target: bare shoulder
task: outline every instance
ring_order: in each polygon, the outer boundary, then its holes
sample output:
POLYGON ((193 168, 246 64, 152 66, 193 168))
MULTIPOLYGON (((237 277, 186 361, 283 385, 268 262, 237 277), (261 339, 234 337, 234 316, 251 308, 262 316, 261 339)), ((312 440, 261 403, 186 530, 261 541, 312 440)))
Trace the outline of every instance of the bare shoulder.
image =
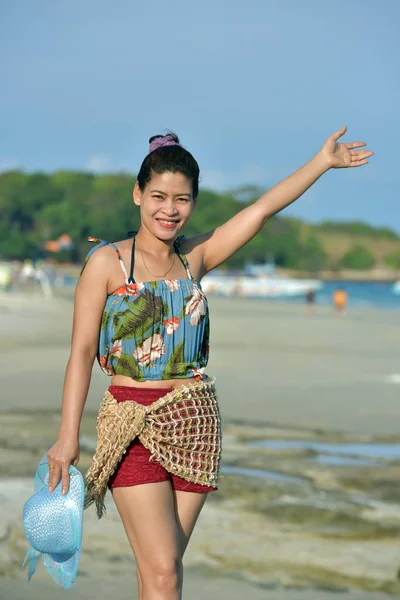
POLYGON ((132 245, 132 238, 128 238, 126 239, 115 241, 112 243, 116 246, 117 246, 120 251, 129 250, 130 252, 132 245))
POLYGON ((85 266, 85 270, 92 270, 101 266, 105 266, 110 263, 111 264, 112 260, 115 256, 115 250, 112 245, 108 245, 97 249, 91 254, 87 261, 85 266))
POLYGON ((80 281, 84 283, 88 282, 90 284, 95 281, 107 287, 110 278, 113 271, 116 251, 110 244, 96 249, 89 257, 86 261, 84 267, 82 268, 80 281))

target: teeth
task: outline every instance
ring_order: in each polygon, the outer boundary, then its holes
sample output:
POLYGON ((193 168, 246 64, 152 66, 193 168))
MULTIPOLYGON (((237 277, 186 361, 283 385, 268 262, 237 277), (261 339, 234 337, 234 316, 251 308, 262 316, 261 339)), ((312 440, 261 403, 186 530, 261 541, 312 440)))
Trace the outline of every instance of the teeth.
POLYGON ((168 225, 171 224, 176 224, 176 221, 169 221, 158 219, 161 223, 168 224, 168 225))

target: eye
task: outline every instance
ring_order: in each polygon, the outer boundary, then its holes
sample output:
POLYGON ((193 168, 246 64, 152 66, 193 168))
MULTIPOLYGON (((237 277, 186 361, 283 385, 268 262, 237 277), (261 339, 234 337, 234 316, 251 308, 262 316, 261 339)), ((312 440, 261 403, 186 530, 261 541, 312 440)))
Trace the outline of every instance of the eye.
POLYGON ((153 198, 160 199, 162 199, 162 196, 160 195, 153 195, 153 198))
POLYGON ((182 202, 186 203, 190 201, 189 198, 184 197, 182 198, 178 198, 179 203, 180 202, 182 202))

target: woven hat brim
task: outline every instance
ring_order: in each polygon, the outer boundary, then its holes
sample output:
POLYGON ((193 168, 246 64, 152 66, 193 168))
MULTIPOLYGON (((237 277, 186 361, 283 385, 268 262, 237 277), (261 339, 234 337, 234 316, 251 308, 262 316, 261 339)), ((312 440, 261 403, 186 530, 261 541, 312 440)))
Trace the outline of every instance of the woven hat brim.
POLYGON ((35 493, 41 490, 44 486, 48 485, 49 477, 49 469, 47 455, 44 455, 41 460, 36 470, 34 478, 34 491, 35 493))
POLYGON ((69 560, 61 563, 54 561, 50 554, 44 554, 43 557, 44 566, 53 580, 59 585, 65 589, 70 589, 76 577, 78 570, 80 560, 81 552, 79 549, 69 560))
MULTIPOLYGON (((70 479, 70 489, 68 493, 73 493, 74 498, 77 508, 78 516, 76 524, 76 536, 78 549, 71 557, 66 560, 57 560, 58 556, 47 553, 43 553, 43 561, 46 569, 51 577, 57 584, 66 589, 70 589, 76 577, 78 570, 81 553, 83 518, 84 494, 84 483, 83 478, 78 469, 71 465, 69 469, 70 479)), ((36 493, 48 485, 49 477, 47 454, 41 460, 37 468, 34 479, 34 489, 36 493)), ((36 556, 39 554, 30 545, 24 564, 29 555, 36 556)), ((36 569, 37 557, 29 571, 29 580, 36 569)), ((60 482, 52 493, 61 493, 62 482, 60 482)))
POLYGON ((76 577, 78 570, 81 554, 82 533, 83 519, 84 491, 84 484, 82 476, 75 467, 71 466, 69 471, 70 475, 70 486, 78 497, 78 514, 79 514, 77 535, 78 537, 78 550, 71 558, 62 562, 58 562, 53 555, 49 554, 43 554, 43 561, 46 569, 51 577, 57 584, 66 589, 70 589, 76 577))

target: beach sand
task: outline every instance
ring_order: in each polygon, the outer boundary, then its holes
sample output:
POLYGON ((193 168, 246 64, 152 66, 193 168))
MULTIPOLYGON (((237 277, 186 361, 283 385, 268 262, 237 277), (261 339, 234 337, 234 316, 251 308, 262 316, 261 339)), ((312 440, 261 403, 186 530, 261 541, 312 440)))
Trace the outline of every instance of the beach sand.
MULTIPOLYGON (((115 579, 106 581, 102 577, 101 581, 86 580, 78 579, 71 591, 59 590, 52 581, 44 581, 27 583, 10 579, 0 579, 0 600, 25 600, 29 598, 40 600, 56 600, 67 597, 67 593, 76 600, 102 599, 115 597, 119 600, 133 600, 138 598, 133 590, 134 584, 134 579, 116 573, 115 579)), ((280 590, 264 590, 243 582, 232 579, 201 576, 190 571, 186 573, 183 594, 184 600, 317 600, 338 600, 338 594, 319 590, 317 592, 280 590)), ((340 595, 341 600, 385 600, 389 596, 376 593, 354 592, 347 592, 340 595)))
MULTIPOLYGON (((321 428, 361 433, 397 434, 400 415, 399 388, 392 380, 395 374, 400 375, 398 312, 367 309, 352 310, 340 316, 325 306, 317 307, 315 314, 308 314, 305 306, 255 300, 210 298, 209 303, 212 317, 209 374, 216 375, 222 413, 227 419, 321 428)), ((59 405, 65 367, 69 352, 72 305, 66 300, 57 300, 48 307, 38 297, 37 305, 25 307, 21 300, 15 305, 3 294, 3 310, 0 299, 1 337, 7 350, 1 360, 2 408, 55 408, 59 405)), ((96 411, 108 380, 95 363, 87 407, 96 411)))
MULTIPOLYGON (((209 373, 216 376, 224 426, 235 424, 274 427, 365 435, 397 436, 400 413, 399 388, 397 382, 400 333, 395 325, 397 313, 374 310, 350 310, 342 316, 335 315, 329 307, 317 307, 313 314, 308 313, 305 306, 254 300, 210 298, 212 322, 209 373)), ((2 412, 27 414, 58 411, 65 367, 69 352, 72 306, 68 298, 58 298, 46 305, 39 296, 4 294, 0 297, 0 336, 3 342, 0 376, 2 412)), ((273 578, 270 585, 243 579, 240 569, 230 568, 229 577, 219 577, 216 566, 195 558, 200 546, 202 526, 220 541, 228 537, 223 523, 224 513, 217 505, 207 503, 187 552, 184 597, 193 599, 208 598, 257 600, 263 598, 286 600, 312 598, 328 599, 337 597, 337 593, 321 589, 311 591, 290 589, 291 585, 281 585, 273 578)), ((87 527, 86 536, 105 540, 123 547, 116 558, 100 549, 83 555, 80 572, 71 594, 76 598, 107 597, 111 592, 121 598, 135 598, 134 567, 121 525, 111 511, 100 523, 91 515, 86 517, 87 527)), ((0 598, 10 600, 26 598, 58 598, 63 594, 40 568, 28 586, 25 572, 15 568, 0 574, 0 598)), ((13 479, 10 471, 11 480, 0 480, 1 505, 8 503, 15 522, 30 492, 30 479, 13 479), (15 485, 14 497, 9 490, 15 485)), ((109 380, 95 365, 86 408, 87 414, 95 413, 109 380)), ((388 597, 384 594, 358 590, 344 581, 342 593, 343 597, 371 600, 388 597)), ((27 549, 25 541, 18 535, 15 544, 17 557, 27 549)), ((6 537, 10 524, 0 519, 0 541, 6 537)), ((397 578, 396 565, 394 561, 385 577, 397 578)), ((57 433, 57 421, 49 436, 57 433)))

